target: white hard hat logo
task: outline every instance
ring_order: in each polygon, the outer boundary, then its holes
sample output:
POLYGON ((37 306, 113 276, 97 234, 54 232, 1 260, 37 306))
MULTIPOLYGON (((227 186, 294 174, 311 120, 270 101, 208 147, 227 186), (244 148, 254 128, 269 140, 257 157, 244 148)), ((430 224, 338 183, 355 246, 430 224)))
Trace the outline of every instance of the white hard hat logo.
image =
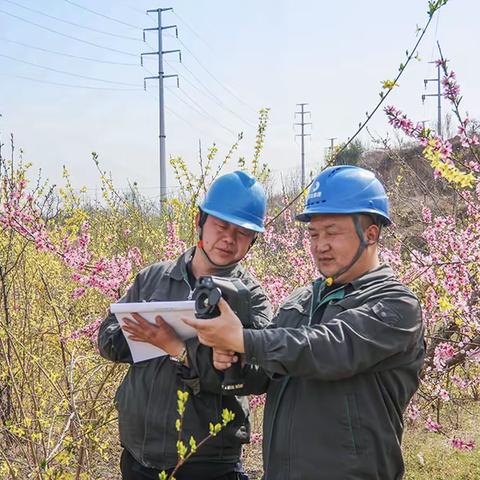
POLYGON ((317 199, 321 197, 323 192, 319 191, 320 187, 320 182, 317 180, 311 189, 308 195, 308 199, 310 200, 313 199, 317 199))

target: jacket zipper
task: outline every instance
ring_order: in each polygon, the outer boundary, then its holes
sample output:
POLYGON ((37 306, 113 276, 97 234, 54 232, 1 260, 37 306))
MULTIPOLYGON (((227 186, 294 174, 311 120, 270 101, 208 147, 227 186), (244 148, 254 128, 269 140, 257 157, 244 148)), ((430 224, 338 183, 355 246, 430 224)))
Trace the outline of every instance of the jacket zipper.
MULTIPOLYGON (((281 399, 283 396, 290 378, 287 376, 283 381, 278 395, 275 403, 272 418, 271 427, 267 437, 267 445, 271 446, 271 441, 273 437, 274 426, 276 417, 281 399)), ((319 307, 328 301, 334 298, 334 293, 338 292, 344 288, 343 286, 336 289, 331 292, 325 297, 316 305, 315 309, 313 309, 314 299, 314 295, 318 295, 318 292, 315 287, 314 282, 312 285, 312 299, 310 309, 309 320, 308 324, 310 327, 313 316, 319 307)), ((267 456, 268 456, 268 461, 267 465, 271 464, 270 463, 271 452, 269 448, 267 456)), ((265 480, 269 480, 268 469, 265 473, 265 480)), ((293 420, 291 415, 291 420, 293 420)), ((289 463, 290 466, 290 460, 289 463)))

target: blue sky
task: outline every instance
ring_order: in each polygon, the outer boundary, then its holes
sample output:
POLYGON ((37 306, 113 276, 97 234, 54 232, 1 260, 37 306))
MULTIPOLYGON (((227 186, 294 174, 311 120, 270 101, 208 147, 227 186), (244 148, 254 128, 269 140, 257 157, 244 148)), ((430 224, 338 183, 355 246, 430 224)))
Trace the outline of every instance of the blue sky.
MULTIPOLYGON (((180 90, 173 79, 166 81, 167 155, 182 156, 193 169, 197 166, 199 138, 204 150, 215 141, 223 155, 240 131, 245 132, 239 153, 249 158, 253 150, 257 110, 265 106, 272 109, 263 158, 277 175, 295 175, 300 163, 300 145, 294 136, 293 121, 296 102, 308 102, 313 125, 306 146, 307 167, 317 169, 332 136, 339 142, 349 137, 377 100, 382 80, 394 77, 406 51, 414 45, 416 25, 426 24, 427 0, 380 1, 246 0, 241 2, 178 0, 158 3, 142 0, 0 0, 0 130, 4 140, 11 131, 15 135, 17 147, 24 149, 24 157, 54 183, 61 182, 62 164, 68 167, 75 187, 86 186, 91 193, 100 182, 89 153, 96 150, 104 169, 111 171, 116 184, 122 187, 135 180, 145 195, 158 196, 158 115, 157 86, 152 80, 143 91, 143 77, 156 73, 155 57, 145 58, 145 69, 139 66, 139 54, 156 48, 156 34, 147 32, 147 45, 142 42, 142 28, 155 26, 155 17, 145 15, 146 8, 173 7, 175 12, 164 14, 165 23, 178 24, 179 41, 166 31, 164 49, 182 49, 183 65, 171 54, 165 69, 166 74, 180 74, 180 90)), ((389 100, 417 120, 436 120, 436 103, 432 97, 422 105, 423 79, 433 77, 436 71, 428 62, 437 58, 435 44, 438 39, 461 84, 465 106, 472 117, 480 118, 479 100, 478 24, 480 2, 473 0, 450 0, 433 22, 419 50, 421 61, 412 62, 389 100)), ((381 112, 371 122, 371 130, 383 135, 390 131, 381 112)), ((169 168, 167 185, 173 189, 177 186, 169 168)), ((368 144, 368 135, 361 140, 368 144)))

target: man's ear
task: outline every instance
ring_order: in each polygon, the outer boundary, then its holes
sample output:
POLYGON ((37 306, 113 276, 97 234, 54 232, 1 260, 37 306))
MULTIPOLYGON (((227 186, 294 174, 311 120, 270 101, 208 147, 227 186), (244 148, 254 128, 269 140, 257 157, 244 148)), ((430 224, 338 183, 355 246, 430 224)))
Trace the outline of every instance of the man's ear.
POLYGON ((200 233, 201 228, 200 224, 201 216, 201 212, 197 212, 196 216, 195 217, 195 229, 198 236, 200 233))
POLYGON ((380 229, 377 224, 372 224, 366 229, 365 234, 365 238, 368 245, 373 245, 377 243, 378 243, 380 234, 380 229))

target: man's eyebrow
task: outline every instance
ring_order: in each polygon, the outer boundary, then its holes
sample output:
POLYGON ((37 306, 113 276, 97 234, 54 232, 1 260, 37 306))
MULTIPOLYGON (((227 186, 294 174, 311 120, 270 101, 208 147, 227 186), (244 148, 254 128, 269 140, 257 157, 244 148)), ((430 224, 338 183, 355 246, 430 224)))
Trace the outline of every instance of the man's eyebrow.
MULTIPOLYGON (((330 224, 323 227, 319 227, 322 229, 327 229, 338 228, 338 225, 336 224, 330 224)), ((317 229, 309 225, 308 228, 309 231, 312 231, 317 230, 317 229)))

